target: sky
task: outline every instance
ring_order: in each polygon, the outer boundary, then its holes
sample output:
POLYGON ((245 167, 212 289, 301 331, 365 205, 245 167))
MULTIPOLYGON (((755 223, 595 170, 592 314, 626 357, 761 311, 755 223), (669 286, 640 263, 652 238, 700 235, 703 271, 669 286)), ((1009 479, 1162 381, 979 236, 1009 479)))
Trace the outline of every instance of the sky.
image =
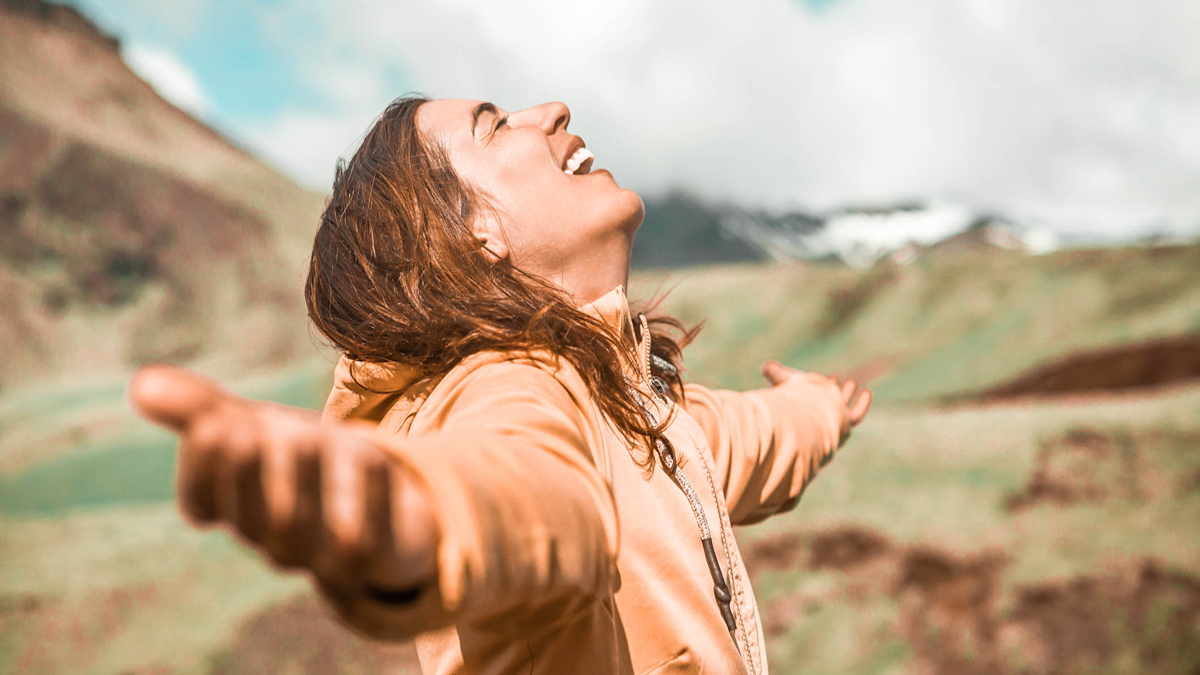
POLYGON ((352 153, 365 130, 393 97, 407 93, 490 100, 510 111, 549 100, 564 100, 572 110, 571 127, 621 183, 649 198, 675 189, 748 207, 818 211, 934 198, 992 212, 1067 235, 1113 241, 1150 235, 1200 235, 1200 33, 1200 2, 1185 0, 616 0, 582 3, 559 0, 101 0, 72 0, 104 28, 121 38, 126 61, 164 95, 315 190, 328 191, 337 158, 352 153))

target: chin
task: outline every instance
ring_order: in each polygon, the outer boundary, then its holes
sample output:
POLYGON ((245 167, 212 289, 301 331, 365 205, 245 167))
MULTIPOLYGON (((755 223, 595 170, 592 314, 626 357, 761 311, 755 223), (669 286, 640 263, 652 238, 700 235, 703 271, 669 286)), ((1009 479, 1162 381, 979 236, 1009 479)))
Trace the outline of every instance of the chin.
POLYGON ((587 202, 574 207, 574 212, 592 214, 583 228, 591 233, 589 236, 605 239, 613 234, 620 233, 631 239, 643 221, 645 210, 641 197, 633 190, 625 188, 609 188, 604 191, 603 196, 595 195, 587 202))
POLYGON ((624 227, 628 229, 631 236, 636 231, 643 221, 645 213, 645 206, 639 194, 632 189, 622 188, 621 192, 622 202, 622 216, 620 219, 624 227))

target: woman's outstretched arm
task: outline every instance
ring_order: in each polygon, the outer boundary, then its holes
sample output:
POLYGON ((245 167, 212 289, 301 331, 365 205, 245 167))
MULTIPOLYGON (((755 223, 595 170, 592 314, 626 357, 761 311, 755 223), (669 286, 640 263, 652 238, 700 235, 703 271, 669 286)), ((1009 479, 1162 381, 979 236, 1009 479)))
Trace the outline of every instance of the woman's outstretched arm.
MULTIPOLYGON (((179 505, 185 517, 196 525, 223 524, 282 569, 309 571, 322 591, 380 596, 384 601, 411 595, 434 580, 438 531, 429 498, 423 487, 401 463, 393 462, 371 433, 351 425, 322 425, 312 412, 238 397, 194 372, 172 366, 152 366, 141 369, 130 382, 129 399, 140 414, 178 434, 180 441, 176 479, 179 505)), ((386 632, 387 626, 361 625, 368 632, 386 632)))
POLYGON ((569 620, 613 584, 617 541, 615 509, 606 483, 596 469, 579 408, 563 385, 549 373, 535 366, 503 361, 476 367, 440 389, 435 413, 423 430, 402 438, 365 430, 365 426, 317 422, 310 412, 237 398, 199 376, 174 368, 141 371, 131 386, 131 400, 145 416, 180 433, 179 498, 184 511, 193 521, 226 523, 280 566, 308 569, 325 597, 350 624, 376 638, 402 638, 455 622, 492 625, 498 630, 519 630, 525 620, 548 624, 569 620))
POLYGON ((842 383, 835 379, 786 367, 776 361, 766 361, 761 371, 772 387, 743 392, 711 389, 695 383, 685 383, 686 408, 704 430, 714 457, 718 480, 722 483, 733 524, 750 524, 795 506, 804 489, 866 415, 872 396, 869 390, 860 390, 854 381, 842 383))

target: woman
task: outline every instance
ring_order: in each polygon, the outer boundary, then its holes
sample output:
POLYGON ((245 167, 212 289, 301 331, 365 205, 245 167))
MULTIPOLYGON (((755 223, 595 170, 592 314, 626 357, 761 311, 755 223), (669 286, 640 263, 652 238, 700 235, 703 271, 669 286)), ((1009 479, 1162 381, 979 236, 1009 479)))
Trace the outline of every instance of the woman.
POLYGON ((190 372, 163 366, 142 369, 131 382, 131 398, 142 414, 180 433, 179 497, 184 514, 198 523, 226 523, 280 567, 309 570, 319 590, 350 624, 373 637, 415 638, 425 672, 569 673, 766 672, 765 646, 755 601, 731 528, 792 508, 813 476, 867 412, 871 393, 768 360, 762 370, 772 387, 750 392, 715 391, 680 379, 680 350, 694 335, 672 319, 631 313, 625 294, 632 241, 644 213, 640 198, 593 164, 582 140, 568 132, 569 110, 559 102, 507 113, 486 102, 403 98, 389 106, 349 162, 340 167, 316 238, 306 290, 311 319, 343 353, 321 422, 299 411, 238 398, 190 372))

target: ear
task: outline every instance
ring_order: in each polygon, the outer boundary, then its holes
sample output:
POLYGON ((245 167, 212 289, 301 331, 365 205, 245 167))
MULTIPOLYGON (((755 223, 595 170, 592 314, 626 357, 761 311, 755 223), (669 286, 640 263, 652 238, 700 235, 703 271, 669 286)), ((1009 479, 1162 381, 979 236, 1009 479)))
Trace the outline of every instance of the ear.
POLYGON ((472 225, 473 232, 476 240, 484 250, 484 255, 493 263, 509 257, 510 250, 498 217, 489 209, 479 209, 475 215, 472 225))

